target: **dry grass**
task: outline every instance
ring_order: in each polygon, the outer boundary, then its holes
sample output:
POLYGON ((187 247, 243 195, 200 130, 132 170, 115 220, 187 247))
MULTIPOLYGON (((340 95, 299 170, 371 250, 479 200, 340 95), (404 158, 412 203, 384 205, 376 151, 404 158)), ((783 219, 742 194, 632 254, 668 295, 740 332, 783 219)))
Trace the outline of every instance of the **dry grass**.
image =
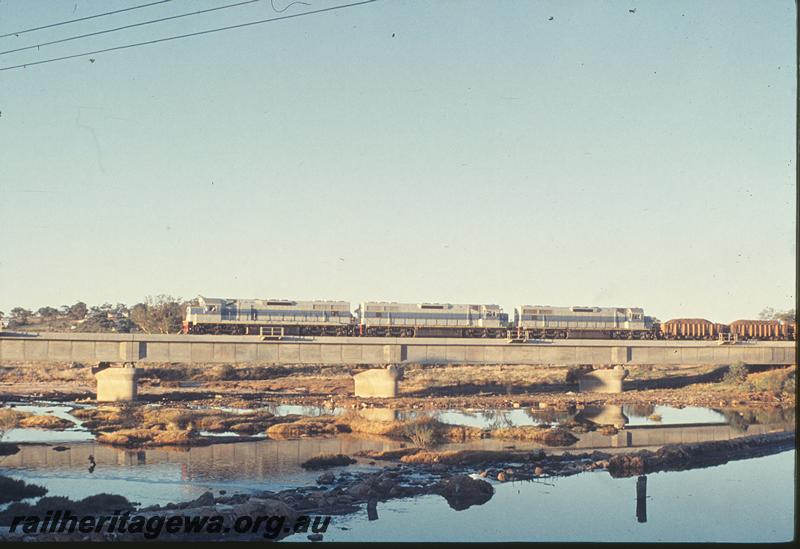
POLYGON ((352 432, 373 434, 409 440, 413 444, 420 447, 424 447, 445 441, 462 441, 479 438, 483 435, 484 431, 476 427, 456 426, 442 423, 435 419, 426 416, 411 420, 380 421, 368 420, 356 414, 347 414, 340 418, 341 422, 349 427, 352 432))
POLYGON ((103 433, 97 437, 98 442, 115 446, 133 447, 142 446, 184 446, 196 444, 199 440, 195 432, 191 431, 171 430, 161 430, 153 428, 151 429, 125 429, 110 433, 103 433))
POLYGON ((355 455, 366 457, 377 460, 389 460, 391 461, 399 459, 405 456, 417 453, 422 450, 419 448, 400 448, 398 449, 378 451, 373 450, 363 451, 356 454, 355 455))
POLYGON ((91 430, 110 431, 135 428, 170 430, 200 430, 212 432, 232 431, 241 433, 252 434, 265 431, 268 427, 278 421, 291 421, 291 418, 279 418, 265 411, 253 411, 249 413, 233 413, 216 410, 189 410, 185 409, 122 405, 124 406, 107 406, 90 409, 77 410, 73 414, 84 421, 84 425, 91 430))
POLYGON ((571 433, 565 429, 553 429, 545 427, 531 426, 520 426, 516 427, 495 429, 490 432, 491 438, 533 441, 540 442, 549 446, 567 446, 575 443, 578 439, 571 433))
POLYGON ((57 363, 47 364, 24 362, 17 362, 13 363, 7 363, 0 367, 0 383, 15 384, 40 383, 44 382, 63 383, 80 383, 93 384, 93 378, 90 366, 73 363, 57 363))
POLYGON ((23 418, 19 422, 19 427, 58 430, 73 427, 73 423, 67 420, 50 415, 34 415, 23 418))
POLYGON ((312 436, 335 434, 349 431, 347 426, 337 421, 337 418, 330 416, 322 416, 318 417, 310 417, 283 423, 278 423, 269 427, 266 431, 267 435, 273 438, 290 438, 312 436))
POLYGON ((794 367, 789 367, 748 374, 746 379, 739 384, 741 388, 749 391, 764 392, 781 393, 794 395, 796 390, 796 373, 794 367))
POLYGON ((407 393, 428 389, 432 387, 450 387, 462 385, 496 385, 527 386, 533 384, 562 384, 566 382, 568 368, 530 365, 461 365, 431 366, 415 365, 405 368, 402 386, 402 392, 407 393))
POLYGON ((527 454, 520 452, 498 451, 465 450, 439 452, 421 451, 409 455, 405 455, 400 458, 401 462, 409 464, 433 464, 438 463, 460 465, 469 465, 504 461, 506 462, 526 459, 527 454))

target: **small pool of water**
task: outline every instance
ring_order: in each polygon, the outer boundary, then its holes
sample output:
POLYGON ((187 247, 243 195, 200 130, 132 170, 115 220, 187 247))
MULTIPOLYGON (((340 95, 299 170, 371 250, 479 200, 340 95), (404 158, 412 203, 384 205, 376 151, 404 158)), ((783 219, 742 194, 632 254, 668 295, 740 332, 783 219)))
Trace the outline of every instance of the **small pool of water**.
POLYGON ((83 427, 83 422, 69 413, 77 406, 58 404, 39 403, 31 404, 22 404, 12 403, 7 407, 19 412, 25 412, 37 415, 51 415, 72 422, 74 426, 61 430, 49 430, 34 428, 15 428, 5 432, 2 438, 2 442, 25 443, 52 443, 85 441, 94 440, 94 435, 83 427))
POLYGON ((628 417, 627 425, 662 425, 685 424, 720 423, 728 423, 727 418, 719 411, 707 408, 686 406, 685 408, 677 408, 666 406, 657 405, 653 407, 653 411, 649 414, 643 413, 638 413, 634 407, 622 405, 622 412, 628 417))

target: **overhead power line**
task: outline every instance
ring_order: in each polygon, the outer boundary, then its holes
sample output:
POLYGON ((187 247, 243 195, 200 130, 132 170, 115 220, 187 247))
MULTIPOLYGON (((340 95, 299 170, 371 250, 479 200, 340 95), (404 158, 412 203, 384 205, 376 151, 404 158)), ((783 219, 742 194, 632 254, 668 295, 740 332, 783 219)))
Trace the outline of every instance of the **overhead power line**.
POLYGON ((19 35, 20 34, 36 31, 73 23, 120 13, 148 7, 173 1, 174 0, 160 0, 153 2, 108 12, 93 15, 75 19, 64 21, 33 28, 25 29, 1 35, 0 38, 19 35))
POLYGON ((122 30, 153 24, 170 20, 236 7, 263 1, 264 0, 245 0, 236 3, 180 14, 165 17, 127 25, 110 29, 93 32, 41 43, 0 52, 0 55, 4 55, 17 52, 33 49, 38 49, 43 46, 52 45, 89 37, 116 32, 122 30))
POLYGON ((282 20, 327 12, 374 3, 379 0, 364 0, 362 1, 294 14, 281 16, 244 23, 162 38, 107 48, 75 54, 5 67, 0 67, 0 71, 4 71, 60 61, 91 55, 170 41, 230 30, 267 23, 282 20))

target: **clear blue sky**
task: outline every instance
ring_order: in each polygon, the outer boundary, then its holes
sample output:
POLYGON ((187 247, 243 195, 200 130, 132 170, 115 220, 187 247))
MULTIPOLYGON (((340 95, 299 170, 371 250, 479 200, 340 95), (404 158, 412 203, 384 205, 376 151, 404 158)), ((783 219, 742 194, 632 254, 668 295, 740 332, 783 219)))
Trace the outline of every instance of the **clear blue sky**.
MULTIPOLYGON (((791 1, 444 1, 384 0, 369 5, 177 41, 0 72, 0 310, 75 303, 137 302, 147 295, 324 299, 460 302, 497 303, 509 311, 517 304, 640 306, 657 317, 700 316, 723 322, 755 316, 764 306, 795 306, 795 192, 795 4, 791 1)), ((0 57, 0 67, 274 16, 269 0, 257 4, 0 57)), ((0 34, 141 3, 146 0, 0 0, 0 34)), ((0 40, 1 50, 231 2, 176 0, 162 5, 0 40)), ((335 5, 330 0, 306 0, 311 6, 291 5, 285 14, 335 5)))

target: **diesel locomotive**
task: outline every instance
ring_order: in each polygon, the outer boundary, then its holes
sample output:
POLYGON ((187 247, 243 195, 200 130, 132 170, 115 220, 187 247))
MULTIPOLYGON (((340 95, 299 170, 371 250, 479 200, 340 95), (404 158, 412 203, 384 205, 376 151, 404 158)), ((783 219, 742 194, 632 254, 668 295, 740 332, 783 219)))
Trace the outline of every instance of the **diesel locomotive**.
POLYGON ((351 313, 351 303, 344 301, 312 301, 277 299, 225 299, 198 297, 187 309, 182 332, 189 334, 261 335, 266 338, 280 338, 287 335, 310 336, 501 338, 515 340, 583 338, 590 339, 769 340, 796 340, 796 323, 774 320, 737 320, 729 325, 716 323, 703 319, 673 319, 663 323, 636 307, 619 307, 522 305, 515 307, 513 320, 496 304, 480 304, 363 302, 351 313))

